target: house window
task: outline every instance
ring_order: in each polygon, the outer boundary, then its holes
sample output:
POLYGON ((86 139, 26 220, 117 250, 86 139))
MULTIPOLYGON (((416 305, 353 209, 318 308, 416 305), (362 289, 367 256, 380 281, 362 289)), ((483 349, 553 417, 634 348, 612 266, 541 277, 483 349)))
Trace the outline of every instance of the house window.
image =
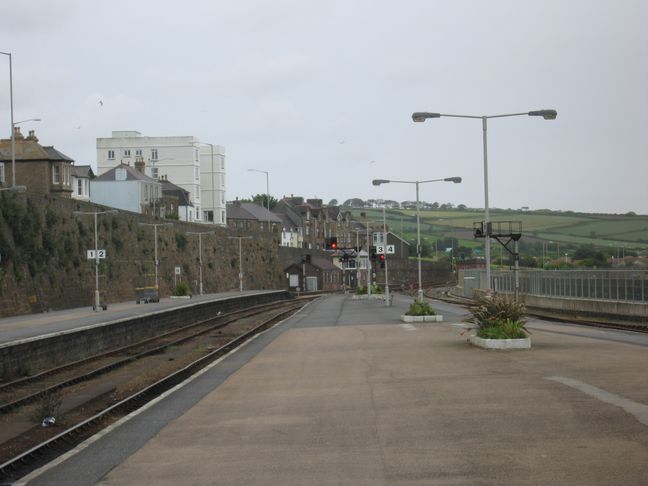
POLYGON ((55 165, 51 168, 53 168, 53 176, 52 180, 53 184, 60 184, 60 167, 57 165, 55 165))
POLYGON ((78 196, 82 196, 83 194, 83 179, 77 179, 77 184, 76 193, 78 196))
POLYGON ((225 211, 221 211, 221 223, 224 223, 226 218, 225 211))
POLYGON ((195 180, 199 180, 199 167, 194 167, 194 173, 195 171, 194 177, 195 175, 195 180))
POLYGON ((108 159, 110 160, 114 160, 115 158, 115 151, 113 150, 108 150, 108 159))
POLYGON ((3 184, 5 181, 5 172, 4 163, 0 162, 0 184, 3 184))
POLYGON ((151 170, 151 177, 155 179, 158 179, 158 176, 159 172, 157 167, 152 167, 151 170))
POLYGON ((208 222, 214 222, 214 214, 212 210, 207 210, 209 211, 203 211, 203 219, 208 222))
POLYGON ((71 186, 71 166, 69 165, 65 165, 64 168, 64 184, 67 186, 71 186))
POLYGON ((151 160, 158 160, 158 149, 154 148, 152 149, 151 150, 151 160))
POLYGON ((142 156, 142 149, 136 149, 135 154, 137 156, 142 156))
POLYGON ((124 157, 126 158, 131 157, 131 153, 130 149, 124 149, 124 157))

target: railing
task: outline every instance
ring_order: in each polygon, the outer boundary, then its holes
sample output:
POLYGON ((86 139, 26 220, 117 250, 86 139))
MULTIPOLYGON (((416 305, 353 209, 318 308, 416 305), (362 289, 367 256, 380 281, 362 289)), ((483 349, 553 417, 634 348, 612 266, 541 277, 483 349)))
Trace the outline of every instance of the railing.
MULTIPOLYGON (((648 271, 644 270, 558 270, 554 271, 538 270, 521 270, 519 277, 519 292, 523 294, 581 299, 618 301, 648 303, 648 271)), ((515 280, 513 271, 495 271, 492 275, 492 290, 511 293, 515 291, 515 280)))

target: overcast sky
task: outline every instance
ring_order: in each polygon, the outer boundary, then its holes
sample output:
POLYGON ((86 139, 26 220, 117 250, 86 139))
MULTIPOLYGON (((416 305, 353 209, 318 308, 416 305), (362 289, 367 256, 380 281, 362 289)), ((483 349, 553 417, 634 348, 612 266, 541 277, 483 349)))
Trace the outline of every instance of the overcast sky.
MULTIPOLYGON (((424 111, 482 116, 551 108, 559 112, 555 122, 523 116, 488 121, 489 191, 490 207, 574 210, 592 212, 648 212, 648 3, 644 0, 477 0, 473 1, 393 0, 311 0, 151 1, 40 0, 3 2, 0 24, 0 51, 12 52, 15 120, 42 118, 22 126, 23 133, 35 128, 42 144, 53 145, 80 164, 96 165, 96 137, 109 137, 112 130, 136 130, 147 136, 192 135, 227 148, 227 200, 265 192, 265 175, 247 171, 248 167, 269 171, 270 193, 277 198, 290 194, 343 201, 351 197, 414 200, 415 187, 401 183, 372 187, 372 178, 415 180, 462 176, 463 184, 433 183, 421 186, 421 200, 485 207, 481 120, 442 118, 413 124, 411 112, 424 111)), ((0 134, 7 139, 10 124, 8 57, 0 58, 0 134)))

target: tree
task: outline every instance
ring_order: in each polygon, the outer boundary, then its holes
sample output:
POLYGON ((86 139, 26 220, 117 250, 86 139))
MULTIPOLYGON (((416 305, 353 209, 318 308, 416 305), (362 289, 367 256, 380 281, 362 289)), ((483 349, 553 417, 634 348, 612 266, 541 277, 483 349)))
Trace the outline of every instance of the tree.
MULTIPOLYGON (((268 195, 264 194, 256 194, 249 198, 245 198, 240 200, 242 202, 251 202, 262 206, 266 208, 268 207, 268 195)), ((270 196, 270 209, 273 209, 276 205, 278 201, 272 196, 270 196)))
POLYGON ((350 198, 352 199, 348 199, 343 203, 343 207, 344 206, 355 208, 360 208, 365 207, 365 204, 363 200, 358 198, 350 198))
POLYGON ((334 198, 329 201, 328 206, 338 206, 338 200, 334 198))

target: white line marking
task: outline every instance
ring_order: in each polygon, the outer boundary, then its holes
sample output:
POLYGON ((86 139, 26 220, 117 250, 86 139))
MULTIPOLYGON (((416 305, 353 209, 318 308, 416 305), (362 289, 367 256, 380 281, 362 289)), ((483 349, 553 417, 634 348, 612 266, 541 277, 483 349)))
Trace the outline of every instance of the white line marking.
POLYGON ((641 423, 648 426, 648 406, 625 398, 607 391, 577 380, 565 377, 557 376, 552 377, 545 377, 545 379, 555 381, 571 387, 578 390, 603 402, 611 404, 619 407, 635 417, 641 423))
POLYGON ((417 329, 416 327, 410 324, 401 324, 400 326, 406 330, 409 331, 416 331, 417 329))

